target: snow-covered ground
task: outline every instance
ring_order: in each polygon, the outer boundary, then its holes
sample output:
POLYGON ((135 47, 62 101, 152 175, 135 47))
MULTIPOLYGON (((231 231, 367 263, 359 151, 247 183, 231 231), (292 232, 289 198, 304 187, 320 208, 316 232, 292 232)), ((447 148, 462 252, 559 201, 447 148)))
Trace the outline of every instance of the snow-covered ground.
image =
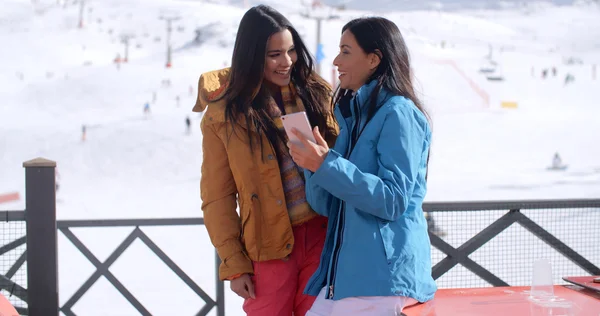
MULTIPOLYGON (((192 112, 199 73, 228 65, 238 21, 245 11, 242 1, 142 0, 86 0, 83 29, 78 28, 79 4, 56 5, 54 0, 4 0, 0 12, 0 125, 0 193, 17 191, 24 197, 24 172, 20 163, 39 156, 57 161, 60 185, 57 208, 59 219, 190 217, 201 216, 199 192, 201 153, 200 115, 192 112), (159 16, 179 16, 172 26, 173 65, 166 69, 166 23, 159 16), (121 36, 130 35, 129 61, 118 68, 113 61, 118 54, 125 56, 121 36), (202 28, 204 42, 199 45, 193 43, 196 28, 202 28), (187 115, 192 119, 193 131, 187 136, 184 122, 187 115), (81 141, 81 125, 87 125, 87 140, 81 141), (151 114, 145 117, 142 107, 150 101, 151 114)), ((600 198, 600 8, 592 5, 560 5, 531 3, 525 6, 506 5, 503 10, 482 10, 468 6, 463 10, 420 10, 385 12, 400 27, 411 50, 419 90, 433 118, 434 138, 430 164, 428 201, 575 198, 600 198), (488 81, 479 71, 486 63, 489 51, 505 81, 488 81), (556 151, 570 167, 562 172, 546 171, 556 151), (541 80, 541 69, 557 67, 557 76, 541 80), (501 101, 517 101, 518 109, 500 108, 501 101), (574 74, 575 82, 564 86, 566 73, 574 74), (582 64, 566 65, 568 58, 580 59, 582 64), (597 66, 596 80, 592 80, 592 67, 597 66)), ((199 300, 138 241, 110 269, 154 315, 193 314, 199 310, 199 300)), ((208 294, 214 293, 213 249, 203 228, 143 228, 208 294)), ((108 282, 102 279, 73 308, 78 315, 135 315, 132 309, 108 282), (115 306, 116 311, 106 311, 105 306, 115 306)), ((93 271, 92 266, 63 236, 59 235, 61 305, 93 271)), ((326 57, 322 65, 322 76, 331 81, 331 60, 336 56, 341 26, 351 18, 374 14, 366 11, 336 11, 326 8, 312 14, 335 14, 339 19, 323 22, 322 37, 326 57)), ((125 237, 131 228, 77 229, 73 230, 102 262, 125 237)), ((306 11, 301 0, 267 0, 292 20, 310 48, 316 47, 316 23, 298 14, 306 11)), ((241 300, 227 292, 227 315, 239 315, 241 300)), ((0 205, 1 209, 24 209, 24 200, 0 205)), ((452 226, 461 224, 455 218, 444 222, 452 240, 452 226)), ((386 0, 372 0, 373 8, 384 7, 386 0)), ((578 220, 575 216, 560 221, 578 220)))

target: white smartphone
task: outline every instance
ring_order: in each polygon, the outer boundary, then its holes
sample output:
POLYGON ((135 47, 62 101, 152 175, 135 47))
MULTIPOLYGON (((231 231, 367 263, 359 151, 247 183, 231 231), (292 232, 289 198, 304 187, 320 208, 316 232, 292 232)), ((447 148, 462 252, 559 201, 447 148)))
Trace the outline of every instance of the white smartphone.
POLYGON ((298 137, 291 132, 294 127, 296 129, 309 140, 316 143, 309 121, 305 112, 303 111, 285 115, 281 117, 283 124, 285 130, 288 137, 289 141, 295 144, 302 145, 302 143, 298 137))

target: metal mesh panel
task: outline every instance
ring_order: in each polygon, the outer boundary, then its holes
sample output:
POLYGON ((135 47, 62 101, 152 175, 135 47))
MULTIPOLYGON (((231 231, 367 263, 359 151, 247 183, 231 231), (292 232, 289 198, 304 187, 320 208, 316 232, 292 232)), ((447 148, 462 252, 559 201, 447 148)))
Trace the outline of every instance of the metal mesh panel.
POLYGON ((453 211, 445 211, 441 209, 430 210, 429 214, 433 219, 436 235, 453 248, 441 248, 447 252, 452 251, 450 256, 436 248, 432 239, 432 261, 434 269, 441 268, 438 272, 453 267, 436 279, 439 288, 489 287, 493 285, 481 276, 490 273, 499 280, 511 286, 526 286, 531 284, 532 268, 533 262, 539 259, 547 259, 552 263, 554 284, 565 284, 561 277, 587 275, 600 273, 600 253, 598 228, 600 224, 600 205, 569 208, 559 203, 555 208, 546 201, 543 209, 530 205, 530 209, 518 209, 508 204, 505 210, 497 210, 473 209, 467 206, 459 212, 460 205, 448 205, 453 211))
MULTIPOLYGON (((504 211, 459 211, 455 212, 433 212, 429 215, 434 219, 435 226, 439 228, 442 232, 437 235, 454 248, 458 248, 491 224, 500 219, 506 212, 504 211)), ((437 281, 438 287, 444 288, 483 287, 492 286, 468 269, 459 264, 441 276, 437 281)), ((432 246, 432 263, 434 266, 447 257, 447 254, 432 246)), ((488 259, 495 258, 487 253, 488 259)))
MULTIPOLYGON (((213 271, 217 271, 218 263, 208 273, 193 262, 204 261, 213 255, 200 252, 177 252, 169 254, 175 247, 198 238, 198 228, 203 228, 203 218, 176 218, 174 219, 154 219, 58 221, 57 227, 75 249, 80 252, 94 267, 95 272, 88 279, 87 275, 74 289, 74 294, 65 296, 65 302, 59 309, 65 315, 79 314, 78 309, 91 307, 85 301, 98 295, 104 295, 108 292, 123 296, 124 300, 115 301, 111 308, 127 310, 144 315, 157 314, 165 314, 167 310, 173 311, 173 303, 176 310, 187 309, 193 311, 194 315, 207 315, 215 308, 218 315, 224 315, 224 292, 223 283, 213 271), (107 245, 106 241, 98 237, 107 234, 109 229, 120 228, 124 234, 117 233, 113 245, 107 245), (218 281, 201 287, 197 282, 199 275, 207 276, 199 279, 218 281), (152 289, 157 278, 162 280, 160 290, 152 289), (217 292, 216 299, 207 293, 207 288, 217 292), (185 271, 186 266, 192 269, 200 269, 191 274, 185 271), (168 306, 159 303, 166 299, 172 304, 168 306), (131 270, 141 264, 144 270, 131 270), (101 231, 94 234, 92 231, 101 227, 101 231), (148 279, 148 273, 152 273, 153 278, 148 279), (176 307, 184 303, 184 307, 176 307)), ((201 249, 209 248, 210 240, 206 234, 206 238, 201 238, 205 244, 201 249)))
POLYGON ((26 223, 23 221, 0 221, 0 286, 2 295, 7 298, 16 309, 27 308, 27 303, 19 297, 26 297, 25 289, 27 284, 26 246, 25 242, 26 228, 26 223))

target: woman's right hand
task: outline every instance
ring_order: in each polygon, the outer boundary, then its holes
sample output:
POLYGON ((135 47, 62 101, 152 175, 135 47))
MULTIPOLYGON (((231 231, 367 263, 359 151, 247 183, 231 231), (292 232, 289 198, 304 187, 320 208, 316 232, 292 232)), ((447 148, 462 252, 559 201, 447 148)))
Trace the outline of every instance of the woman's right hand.
POLYGON ((230 281, 230 286, 231 290, 241 297, 245 299, 251 298, 255 299, 254 285, 249 274, 244 274, 230 281))

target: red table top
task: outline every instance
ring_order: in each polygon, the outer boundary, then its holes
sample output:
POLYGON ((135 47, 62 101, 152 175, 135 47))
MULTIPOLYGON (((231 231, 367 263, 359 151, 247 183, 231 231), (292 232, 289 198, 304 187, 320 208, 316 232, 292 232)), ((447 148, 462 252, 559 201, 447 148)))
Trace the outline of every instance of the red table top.
MULTIPOLYGON (((403 312, 408 316, 482 316, 506 316, 531 315, 532 303, 528 300, 530 287, 491 287, 489 288, 451 289, 441 289, 437 291, 434 299, 424 304, 420 304, 406 308, 403 312)), ((600 316, 600 293, 572 285, 554 285, 554 295, 571 303, 573 316, 600 316)))
POLYGON ((0 315, 5 316, 19 316, 19 315, 15 309, 5 297, 1 294, 0 295, 0 315))

